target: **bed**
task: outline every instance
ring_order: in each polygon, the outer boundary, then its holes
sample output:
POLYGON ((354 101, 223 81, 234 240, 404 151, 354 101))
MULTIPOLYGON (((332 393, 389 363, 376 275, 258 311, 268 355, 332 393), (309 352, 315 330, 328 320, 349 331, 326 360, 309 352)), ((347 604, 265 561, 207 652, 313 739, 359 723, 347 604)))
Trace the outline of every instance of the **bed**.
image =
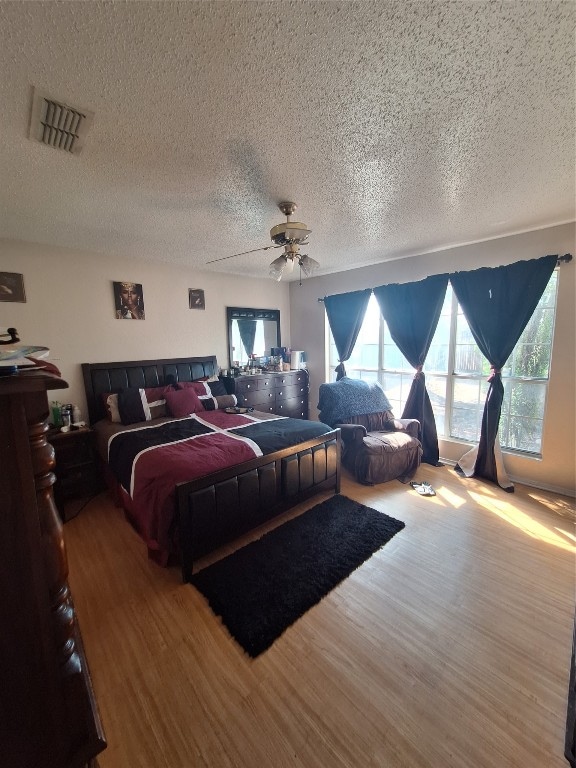
POLYGON ((106 404, 109 394, 166 388, 180 390, 217 377, 218 368, 215 356, 137 361, 82 364, 82 368, 90 425, 96 431, 107 483, 130 521, 148 545, 149 555, 163 566, 177 558, 180 562, 184 581, 189 581, 193 573, 194 561, 318 493, 340 490, 340 432, 320 423, 259 413, 227 414, 223 408, 176 417, 163 416, 127 425, 110 425, 106 404), (204 462, 216 442, 216 452, 233 451, 220 467, 219 460, 204 462), (146 480, 137 480, 136 466, 146 463, 146 480), (151 498, 157 506, 152 513, 148 508, 151 498), (123 461, 123 466, 111 465, 110 459, 123 461), (129 454, 138 460, 130 466, 129 454))

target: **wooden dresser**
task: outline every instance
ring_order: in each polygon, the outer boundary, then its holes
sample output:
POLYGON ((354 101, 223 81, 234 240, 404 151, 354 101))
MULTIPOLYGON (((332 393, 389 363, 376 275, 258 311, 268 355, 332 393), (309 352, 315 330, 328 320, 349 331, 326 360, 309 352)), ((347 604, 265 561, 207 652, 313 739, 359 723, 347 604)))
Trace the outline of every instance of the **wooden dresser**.
POLYGON ((47 440, 49 407, 46 391, 68 387, 66 381, 35 370, 0 379, 0 582, 2 593, 0 604, 0 680, 0 765, 12 768, 77 768, 97 765, 95 756, 106 747, 68 582, 68 567, 60 519, 53 500, 54 450, 47 440))
POLYGON ((309 385, 309 376, 307 370, 295 370, 281 373, 267 373, 251 375, 242 375, 238 377, 224 379, 227 391, 236 395, 239 406, 250 406, 257 410, 295 418, 307 419, 309 407, 308 401, 309 385))

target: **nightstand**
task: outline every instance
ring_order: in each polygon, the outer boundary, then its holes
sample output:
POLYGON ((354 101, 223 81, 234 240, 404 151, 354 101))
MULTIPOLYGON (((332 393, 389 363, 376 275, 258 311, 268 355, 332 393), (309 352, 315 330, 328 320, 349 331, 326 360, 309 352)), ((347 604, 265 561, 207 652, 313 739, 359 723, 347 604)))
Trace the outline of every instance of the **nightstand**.
POLYGON ((77 498, 88 497, 97 493, 104 487, 97 463, 95 433, 87 426, 64 433, 56 430, 50 430, 47 437, 48 441, 53 445, 55 452, 55 468, 56 482, 53 487, 56 505, 63 521, 70 519, 75 515, 66 516, 66 501, 77 498))

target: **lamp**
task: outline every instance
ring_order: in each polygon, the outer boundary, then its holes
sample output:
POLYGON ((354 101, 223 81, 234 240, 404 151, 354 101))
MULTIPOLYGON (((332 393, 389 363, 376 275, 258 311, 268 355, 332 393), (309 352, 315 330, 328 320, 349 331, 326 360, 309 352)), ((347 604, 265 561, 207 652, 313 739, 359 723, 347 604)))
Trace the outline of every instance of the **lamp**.
POLYGON ((269 275, 277 281, 280 281, 284 274, 290 274, 293 270, 294 266, 293 257, 288 255, 283 254, 277 258, 269 265, 269 275))
POLYGON ((277 281, 280 281, 284 275, 289 275, 293 270, 296 261, 304 275, 308 277, 320 266, 318 262, 307 255, 301 255, 299 252, 299 245, 296 243, 286 244, 284 253, 272 261, 269 267, 269 275, 277 281))
POLYGON ((299 259, 299 265, 302 271, 306 277, 310 276, 318 269, 320 265, 316 260, 312 258, 307 255, 302 255, 299 259))

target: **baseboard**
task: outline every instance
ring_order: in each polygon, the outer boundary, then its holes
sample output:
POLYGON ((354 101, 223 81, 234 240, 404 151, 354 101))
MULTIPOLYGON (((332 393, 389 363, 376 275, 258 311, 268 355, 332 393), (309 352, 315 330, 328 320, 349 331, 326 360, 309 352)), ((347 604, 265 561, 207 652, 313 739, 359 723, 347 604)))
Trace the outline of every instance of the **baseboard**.
MULTIPOLYGON (((535 483, 524 478, 518 477, 508 473, 509 479, 514 483, 518 483, 535 489, 547 491, 572 498, 576 498, 576 491, 573 489, 568 489, 544 483, 535 484, 535 483)), ((440 457, 440 461, 447 466, 455 467, 457 463, 456 461, 440 457)))

